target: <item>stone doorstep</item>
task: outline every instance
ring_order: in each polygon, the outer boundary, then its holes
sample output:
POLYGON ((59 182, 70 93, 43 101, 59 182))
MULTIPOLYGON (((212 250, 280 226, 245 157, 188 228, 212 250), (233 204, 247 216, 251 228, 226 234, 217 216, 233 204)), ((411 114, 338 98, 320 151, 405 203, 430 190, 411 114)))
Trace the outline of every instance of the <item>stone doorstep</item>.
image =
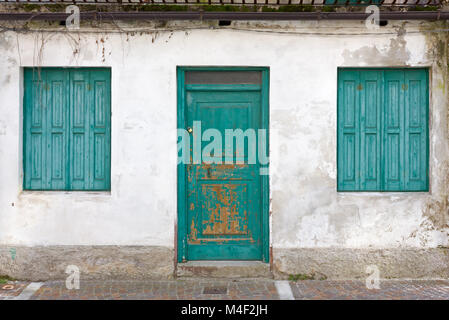
POLYGON ((191 261, 184 263, 178 263, 177 266, 176 274, 178 278, 222 278, 226 279, 233 278, 263 278, 272 279, 273 275, 271 272, 269 264, 258 261, 191 261))

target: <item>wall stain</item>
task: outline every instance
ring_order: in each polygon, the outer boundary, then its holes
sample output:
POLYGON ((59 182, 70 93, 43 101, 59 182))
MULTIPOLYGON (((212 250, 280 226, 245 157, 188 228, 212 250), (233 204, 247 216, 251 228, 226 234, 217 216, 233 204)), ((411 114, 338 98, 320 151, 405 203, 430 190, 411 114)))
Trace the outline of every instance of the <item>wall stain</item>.
MULTIPOLYGON (((426 202, 423 209, 423 215, 425 219, 420 226, 429 230, 445 231, 449 226, 449 161, 445 161, 444 163, 435 168, 435 172, 431 176, 442 178, 439 182, 440 187, 434 191, 435 195, 426 202)), ((447 103, 448 100, 446 87, 449 79, 448 56, 448 46, 449 34, 440 32, 425 32, 427 45, 426 58, 433 63, 433 73, 440 74, 442 79, 437 79, 436 88, 442 90, 447 103)), ((446 107, 443 114, 438 115, 441 120, 441 127, 446 129, 436 132, 439 144, 447 144, 449 129, 448 125, 449 121, 449 114, 446 102, 446 107)), ((449 24, 445 21, 440 21, 432 24, 426 24, 421 31, 428 31, 446 29, 449 24)))
POLYGON ((350 65, 359 64, 369 66, 406 66, 408 61, 410 58, 410 52, 407 48, 407 43, 404 37, 405 33, 405 29, 403 26, 398 29, 396 38, 390 39, 390 43, 386 50, 380 50, 375 45, 369 46, 365 46, 353 51, 346 49, 343 51, 344 65, 350 65))

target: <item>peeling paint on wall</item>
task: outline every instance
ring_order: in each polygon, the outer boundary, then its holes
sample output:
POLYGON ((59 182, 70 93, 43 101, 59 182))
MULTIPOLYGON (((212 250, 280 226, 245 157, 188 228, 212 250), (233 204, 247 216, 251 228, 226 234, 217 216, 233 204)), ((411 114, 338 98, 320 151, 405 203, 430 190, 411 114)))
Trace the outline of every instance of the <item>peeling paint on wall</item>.
POLYGON ((407 66, 410 55, 405 38, 406 31, 402 26, 397 32, 396 37, 390 39, 389 45, 380 48, 375 44, 364 46, 353 51, 346 49, 343 51, 344 65, 353 66, 351 65, 372 66, 407 66))

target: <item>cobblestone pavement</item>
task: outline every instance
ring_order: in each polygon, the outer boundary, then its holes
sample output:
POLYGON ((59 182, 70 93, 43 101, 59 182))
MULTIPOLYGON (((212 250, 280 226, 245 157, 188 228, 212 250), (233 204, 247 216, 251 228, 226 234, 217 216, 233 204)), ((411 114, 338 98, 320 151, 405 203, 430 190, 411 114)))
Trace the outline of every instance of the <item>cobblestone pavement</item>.
POLYGON ((379 289, 368 289, 363 281, 325 281, 307 280, 289 284, 295 299, 306 300, 312 299, 339 300, 355 299, 360 300, 427 300, 432 299, 443 300, 449 300, 449 281, 445 280, 425 281, 427 280, 392 280, 380 281, 379 289))
POLYGON ((133 281, 81 282, 79 290, 66 290, 64 282, 50 282, 46 283, 35 293, 31 299, 131 299, 152 299, 171 300, 175 299, 186 300, 198 299, 217 300, 227 300, 231 299, 242 300, 253 300, 251 299, 263 300, 278 299, 278 295, 273 281, 260 280, 238 281, 217 281, 199 280, 195 281, 189 280, 175 280, 171 281, 143 281, 145 282, 133 281))
MULTIPOLYGON (((81 281, 79 290, 68 290, 65 286, 65 281, 52 281, 46 282, 30 296, 30 300, 37 300, 74 299, 78 300, 143 299, 161 299, 169 300, 173 299, 198 300, 266 300, 279 299, 279 295, 300 300, 319 299, 418 299, 428 299, 449 300, 449 280, 386 280, 380 282, 380 289, 367 289, 364 281, 351 281, 309 280, 294 282, 288 282, 289 286, 283 287, 287 292, 277 292, 276 280, 256 279, 254 280, 178 280, 156 281, 81 281)), ((4 290, 0 284, 0 300, 7 299, 21 298, 25 294, 20 294, 29 283, 15 282, 13 289, 4 290)))

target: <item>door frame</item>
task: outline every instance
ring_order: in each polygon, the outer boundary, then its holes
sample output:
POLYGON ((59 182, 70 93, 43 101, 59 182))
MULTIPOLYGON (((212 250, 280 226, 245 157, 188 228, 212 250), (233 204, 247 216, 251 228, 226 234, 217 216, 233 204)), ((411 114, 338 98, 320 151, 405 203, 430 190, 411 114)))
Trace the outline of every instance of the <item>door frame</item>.
MULTIPOLYGON (((177 128, 186 128, 185 81, 185 71, 262 71, 261 98, 261 113, 262 121, 260 129, 267 129, 266 142, 268 154, 270 149, 269 144, 269 67, 227 67, 219 67, 209 66, 205 67, 185 66, 177 66, 177 128)), ((177 164, 177 220, 175 223, 175 252, 177 262, 187 262, 187 232, 188 228, 187 223, 187 187, 186 164, 177 164)), ((262 261, 266 263, 270 262, 269 237, 269 175, 261 175, 262 199, 261 205, 262 237, 262 261)), ((265 167, 269 168, 269 164, 265 167)))

